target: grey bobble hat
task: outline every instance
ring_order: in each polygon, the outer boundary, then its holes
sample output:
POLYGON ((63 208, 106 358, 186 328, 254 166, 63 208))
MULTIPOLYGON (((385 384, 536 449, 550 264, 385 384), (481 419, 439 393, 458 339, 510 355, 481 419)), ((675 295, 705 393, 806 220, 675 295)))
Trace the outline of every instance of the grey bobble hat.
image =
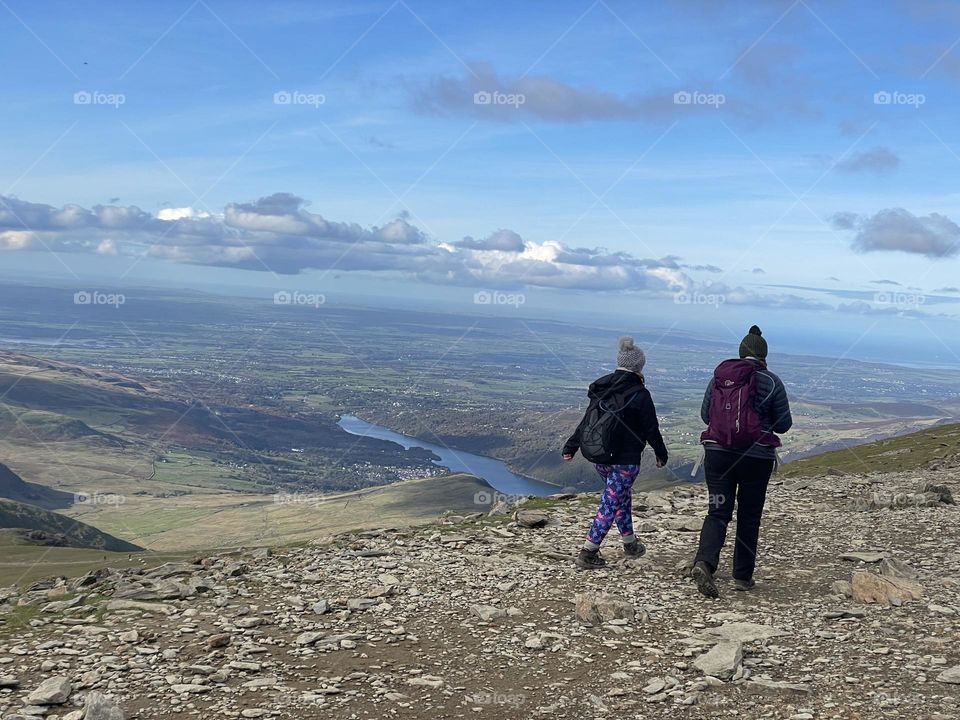
POLYGON ((642 373, 646 360, 643 350, 635 346, 633 338, 629 336, 623 336, 619 338, 618 345, 617 366, 638 373, 642 373))

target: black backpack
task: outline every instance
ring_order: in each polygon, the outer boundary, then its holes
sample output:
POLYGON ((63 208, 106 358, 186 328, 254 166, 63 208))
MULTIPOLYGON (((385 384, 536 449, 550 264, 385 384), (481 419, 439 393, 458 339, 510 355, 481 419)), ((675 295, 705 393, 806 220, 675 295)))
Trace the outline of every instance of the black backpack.
POLYGON ((597 399, 592 402, 586 411, 580 437, 580 451, 584 458, 590 462, 600 464, 611 464, 617 450, 613 442, 614 431, 622 421, 620 416, 639 394, 639 391, 632 395, 619 407, 614 407, 607 403, 613 393, 602 399, 597 399))

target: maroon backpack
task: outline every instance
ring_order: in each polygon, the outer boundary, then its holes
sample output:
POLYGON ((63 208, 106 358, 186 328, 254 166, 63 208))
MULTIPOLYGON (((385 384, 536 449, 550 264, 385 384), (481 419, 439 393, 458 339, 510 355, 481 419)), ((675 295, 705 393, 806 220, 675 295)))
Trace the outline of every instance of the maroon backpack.
POLYGON ((739 450, 747 449, 759 442, 765 445, 780 447, 780 440, 774 433, 764 431, 761 419, 756 409, 757 364, 750 360, 732 359, 723 362, 716 368, 710 396, 708 429, 701 434, 701 443, 714 442, 725 448, 739 450))

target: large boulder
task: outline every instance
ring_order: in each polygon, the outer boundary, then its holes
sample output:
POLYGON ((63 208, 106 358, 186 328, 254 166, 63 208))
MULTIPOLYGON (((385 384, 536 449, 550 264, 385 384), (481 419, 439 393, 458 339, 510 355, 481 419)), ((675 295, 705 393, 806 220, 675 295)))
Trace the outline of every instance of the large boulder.
POLYGON ((922 599, 922 589, 919 584, 911 580, 899 577, 883 576, 865 571, 859 571, 854 573, 852 580, 853 599, 858 602, 869 604, 880 604, 898 606, 908 602, 922 599))
POLYGON ((65 703, 69 698, 72 688, 71 682, 66 677, 58 676, 49 678, 41 683, 26 699, 27 703, 31 705, 55 705, 65 703))
POLYGON ((612 596, 606 593, 577 593, 574 599, 576 617, 581 623, 592 626, 615 620, 634 620, 636 613, 634 606, 629 602, 612 596))
POLYGON ((705 675, 725 681, 732 680, 741 668, 743 659, 743 644, 735 641, 721 641, 710 650, 697 658, 693 665, 705 675))

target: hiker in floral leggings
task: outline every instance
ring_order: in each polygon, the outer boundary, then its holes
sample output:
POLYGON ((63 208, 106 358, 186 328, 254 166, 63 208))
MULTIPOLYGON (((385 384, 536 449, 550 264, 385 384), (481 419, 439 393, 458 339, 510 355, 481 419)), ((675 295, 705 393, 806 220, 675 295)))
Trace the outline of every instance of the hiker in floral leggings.
POLYGON ((642 373, 646 357, 630 336, 620 337, 616 371, 593 382, 588 391, 590 405, 576 430, 563 447, 562 456, 565 461, 572 461, 577 452, 586 453, 605 483, 600 505, 589 532, 576 560, 577 568, 588 570, 604 568, 606 561, 599 553, 601 544, 615 522, 622 536, 624 553, 627 558, 641 557, 646 549, 635 537, 632 521, 632 487, 639 473, 642 454, 647 444, 654 450, 658 469, 667 465, 668 455, 659 427, 656 411, 642 373), (602 459, 595 452, 596 427, 591 419, 596 417, 598 408, 616 420, 604 437, 602 459))
POLYGON ((594 466, 606 485, 597 514, 586 539, 598 549, 615 521, 626 548, 637 542, 634 536, 632 517, 632 486, 639 472, 639 465, 634 464, 624 465, 610 465, 598 464, 594 466))

